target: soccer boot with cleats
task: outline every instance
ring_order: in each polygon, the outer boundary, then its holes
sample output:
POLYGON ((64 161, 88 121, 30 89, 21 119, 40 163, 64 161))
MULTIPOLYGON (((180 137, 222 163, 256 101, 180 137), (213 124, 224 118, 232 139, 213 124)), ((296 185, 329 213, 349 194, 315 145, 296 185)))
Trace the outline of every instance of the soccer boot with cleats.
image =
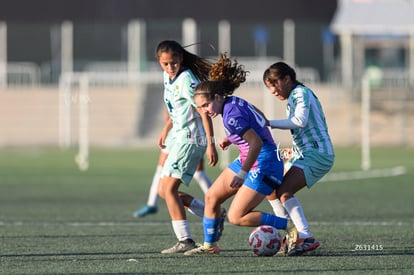
POLYGON ((149 206, 147 205, 143 207, 135 212, 133 213, 134 217, 139 218, 144 217, 150 214, 154 214, 157 213, 158 210, 156 206, 149 206))
POLYGON ((207 246, 205 244, 191 250, 189 250, 185 252, 184 253, 185 256, 201 255, 204 254, 218 254, 220 253, 220 249, 218 245, 215 244, 211 246, 207 246))
POLYGON ((297 241, 293 243, 293 248, 288 251, 288 256, 298 256, 310 251, 314 250, 320 246, 320 243, 312 237, 308 237, 310 238, 300 239, 297 240, 297 241))
POLYGON ((277 255, 286 255, 288 251, 288 237, 289 236, 285 235, 282 241, 281 246, 279 250, 276 254, 277 255))
POLYGON ((160 252, 163 254, 183 253, 185 252, 198 247, 197 246, 196 243, 191 239, 187 239, 187 240, 177 242, 173 247, 165 249, 160 252))
POLYGON ((297 229, 293 223, 292 220, 289 219, 287 225, 286 230, 285 230, 287 234, 286 234, 288 250, 287 253, 289 256, 289 251, 293 249, 294 249, 294 244, 297 242, 298 238, 298 233, 297 229))

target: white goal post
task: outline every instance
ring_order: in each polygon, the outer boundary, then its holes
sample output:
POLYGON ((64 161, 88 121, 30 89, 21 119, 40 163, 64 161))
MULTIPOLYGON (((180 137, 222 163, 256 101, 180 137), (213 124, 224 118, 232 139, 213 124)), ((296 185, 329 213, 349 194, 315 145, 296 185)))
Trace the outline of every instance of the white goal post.
POLYGON ((62 148, 69 148, 72 144, 72 112, 78 112, 78 151, 75 160, 80 170, 87 170, 89 167, 89 112, 90 99, 89 88, 92 86, 111 86, 146 85, 150 83, 160 83, 160 77, 158 73, 150 72, 133 73, 125 72, 69 72, 61 75, 59 82, 59 146, 62 148), (79 93, 75 95, 72 90, 78 87, 79 93), (75 102, 77 109, 72 107, 75 102))
POLYGON ((371 95, 370 80, 368 76, 364 75, 361 85, 362 86, 361 107, 361 158, 362 156, 361 168, 364 172, 371 168, 370 143, 370 129, 371 127, 370 122, 371 104, 370 106, 371 95))

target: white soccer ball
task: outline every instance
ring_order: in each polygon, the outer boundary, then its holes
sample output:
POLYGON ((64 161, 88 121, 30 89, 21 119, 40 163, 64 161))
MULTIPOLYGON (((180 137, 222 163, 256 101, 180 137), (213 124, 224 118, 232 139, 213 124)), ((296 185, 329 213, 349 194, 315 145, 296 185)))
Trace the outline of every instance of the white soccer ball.
POLYGON ((277 229, 271 226, 267 225, 261 225, 263 226, 256 227, 251 233, 249 237, 249 245, 252 251, 258 256, 272 256, 276 254, 279 250, 281 246, 281 238, 279 233, 277 229))

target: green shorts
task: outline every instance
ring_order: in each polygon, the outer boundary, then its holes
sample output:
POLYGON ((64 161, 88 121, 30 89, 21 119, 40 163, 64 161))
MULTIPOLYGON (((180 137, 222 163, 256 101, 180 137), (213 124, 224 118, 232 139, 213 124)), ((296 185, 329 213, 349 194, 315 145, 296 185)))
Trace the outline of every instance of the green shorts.
POLYGON ((324 176, 329 172, 333 165, 335 156, 329 154, 321 153, 316 149, 306 149, 308 150, 302 151, 301 156, 298 157, 293 161, 292 165, 301 168, 304 172, 307 187, 309 188, 317 182, 324 176))
POLYGON ((168 176, 179 179, 186 185, 188 186, 192 179, 198 165, 200 161, 203 157, 206 150, 206 146, 202 146, 194 144, 187 144, 173 143, 169 144, 168 155, 162 170, 162 176, 168 176))
POLYGON ((169 153, 169 149, 174 142, 175 142, 175 138, 174 137, 172 133, 171 135, 171 131, 169 131, 164 142, 165 148, 162 149, 162 153, 163 151, 166 155, 167 154, 169 153))

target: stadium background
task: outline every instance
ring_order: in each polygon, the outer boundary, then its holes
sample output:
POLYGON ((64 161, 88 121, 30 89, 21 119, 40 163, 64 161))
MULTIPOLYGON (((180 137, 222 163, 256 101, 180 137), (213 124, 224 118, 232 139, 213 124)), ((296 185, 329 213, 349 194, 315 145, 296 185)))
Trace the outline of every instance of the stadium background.
MULTIPOLYGON (((345 4, 364 6, 363 18, 360 10, 349 12, 366 23, 378 15, 382 23, 378 29, 387 31, 398 22, 404 21, 397 29, 411 31, 414 27, 414 1, 400 0, 290 0, 226 1, 102 0, 0 0, 0 274, 204 274, 208 271, 215 274, 272 274, 286 272, 301 274, 363 273, 376 274, 411 274, 413 269, 414 240, 413 161, 413 99, 414 53, 414 34, 399 36, 392 35, 370 36, 359 33, 367 27, 358 24, 357 33, 345 39, 355 50, 352 59, 343 55, 343 36, 329 32, 345 4), (167 208, 161 199, 158 214, 136 220, 131 213, 145 203, 159 153, 155 141, 163 124, 161 70, 154 57, 154 47, 163 39, 203 43, 189 49, 214 59, 221 48, 218 27, 230 25, 231 37, 227 50, 251 71, 247 81, 236 93, 261 108, 272 118, 284 118, 285 103, 277 101, 264 88, 260 77, 265 67, 280 59, 292 60, 298 73, 298 78, 314 90, 322 102, 335 146, 336 160, 332 171, 310 191, 299 192, 297 196, 304 208, 313 233, 322 244, 315 253, 302 257, 257 257, 249 251, 247 243, 250 228, 226 225, 225 236, 220 243, 223 252, 220 257, 204 257, 160 256, 159 251, 174 240, 167 208), (295 46, 288 45, 284 29, 294 23, 295 46), (371 146, 369 166, 361 159, 368 140, 371 146), (344 75, 343 63, 352 60, 351 74, 344 75), (195 29, 195 38, 188 39, 185 24, 195 29), (367 85, 371 90, 371 99, 363 101, 367 85), (362 76, 368 72, 370 77, 363 90, 362 76), (71 43, 61 43, 70 37, 74 36, 71 43), (379 10, 380 3, 388 5, 386 9, 379 10)), ((201 219, 188 215, 196 242, 203 239, 201 219)), ((273 134, 282 145, 291 144, 290 132, 273 130, 273 134)), ((183 190, 200 198, 204 195, 196 183, 183 190)), ((222 165, 214 167, 206 166, 207 174, 214 180, 221 171, 222 165)), ((272 211, 268 203, 262 203, 258 210, 272 211)), ((224 135, 217 129, 216 136, 224 135)))
MULTIPOLYGON (((183 22, 190 17, 196 22, 198 46, 189 49, 212 58, 218 55, 218 24, 224 20, 231 25, 231 47, 227 50, 252 72, 247 83, 238 91, 238 95, 247 98, 273 118, 284 117, 284 104, 269 96, 261 83, 260 77, 263 70, 277 60, 284 59, 284 25, 287 19, 295 24, 294 64, 298 72, 298 78, 313 88, 322 101, 335 145, 340 146, 359 146, 363 135, 361 109, 361 77, 356 77, 351 85, 342 85, 340 77, 340 49, 336 36, 328 31, 338 6, 337 1, 321 0, 316 3, 309 1, 279 1, 261 0, 253 5, 248 1, 219 1, 197 2, 185 0, 172 3, 164 0, 153 1, 77 0, 68 1, 39 0, 35 1, 17 0, 2 0, 0 4, 0 17, 7 42, 5 54, 7 73, 0 89, 0 146, 62 145, 60 91, 60 84, 63 69, 61 48, 62 26, 67 22, 71 22, 73 29, 73 72, 110 72, 117 76, 112 79, 89 84, 89 94, 82 98, 78 84, 74 84, 64 103, 69 106, 70 130, 67 134, 67 145, 76 145, 80 138, 79 106, 86 100, 88 104, 88 138, 91 146, 152 146, 162 126, 162 100, 161 72, 154 56, 154 49, 159 41, 166 39, 183 40, 183 22), (155 81, 125 83, 121 75, 131 69, 128 65, 128 25, 138 19, 145 27, 145 42, 141 50, 140 62, 133 71, 151 73, 155 81)), ((414 130, 412 124, 414 110, 411 86, 387 85, 383 86, 373 86, 370 117, 371 123, 369 136, 372 144, 412 146, 414 130)), ((274 130, 277 140, 284 144, 290 144, 289 133, 274 130)))

